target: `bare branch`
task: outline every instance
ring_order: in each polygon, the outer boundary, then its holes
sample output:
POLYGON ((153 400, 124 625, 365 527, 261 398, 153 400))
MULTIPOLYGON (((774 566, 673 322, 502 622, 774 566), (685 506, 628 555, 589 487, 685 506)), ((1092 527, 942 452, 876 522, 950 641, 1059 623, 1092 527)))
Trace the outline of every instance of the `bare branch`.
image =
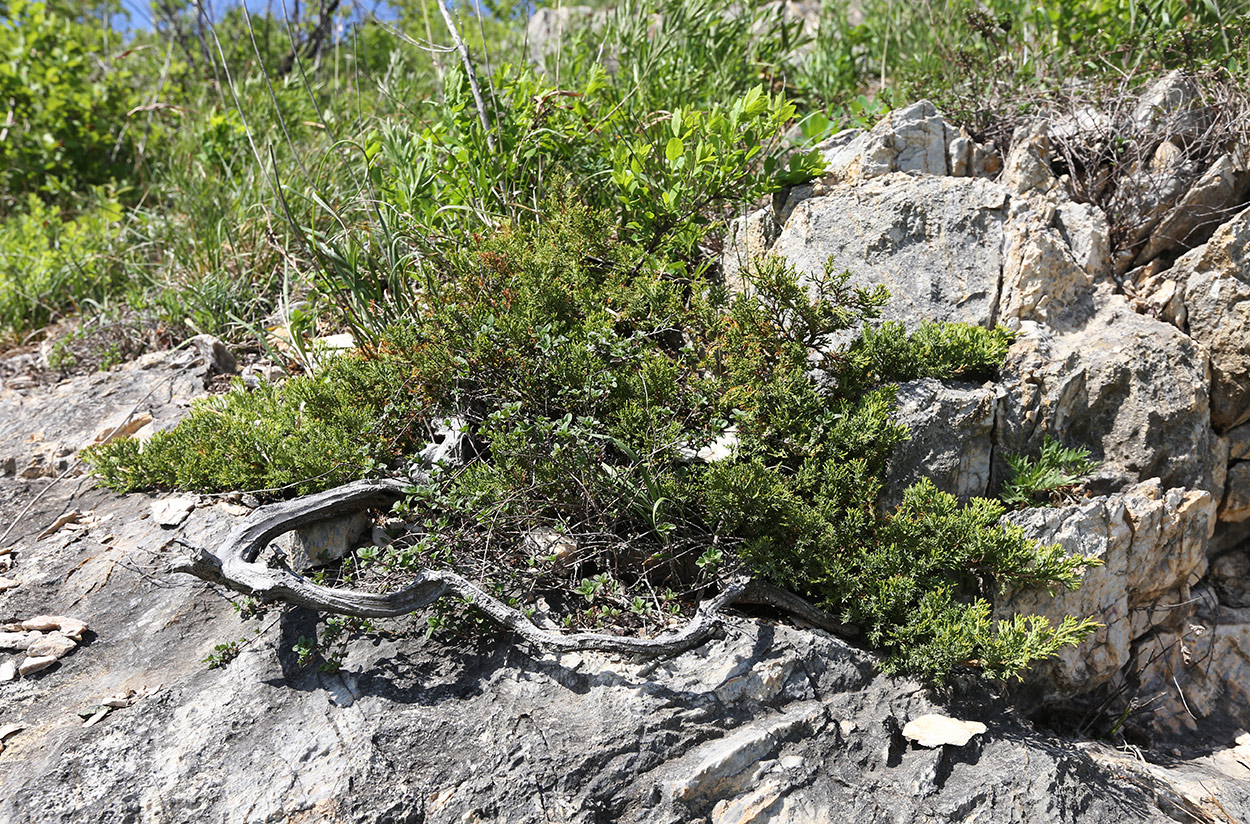
POLYGON ((562 652, 595 650, 645 656, 661 656, 685 651, 707 639, 718 628, 724 609, 739 601, 768 604, 798 615, 827 630, 841 627, 834 619, 797 596, 763 583, 742 577, 730 583, 719 595, 699 605, 692 620, 679 630, 654 638, 634 638, 587 632, 567 634, 540 629, 516 609, 508 606, 462 576, 449 570, 423 570, 408 587, 391 593, 374 593, 317 585, 286 567, 270 567, 256 561, 262 549, 275 537, 293 529, 332 517, 390 503, 402 497, 406 482, 391 479, 358 481, 307 497, 260 507, 226 537, 216 554, 200 549, 193 556, 172 563, 170 570, 187 573, 267 602, 279 601, 348 616, 374 618, 404 615, 430 605, 448 594, 466 599, 497 624, 512 631, 541 649, 562 652))
POLYGON ((439 0, 437 4, 460 55, 475 102, 479 117, 489 149, 493 152, 495 147, 490 124, 478 82, 475 70, 467 48, 443 0, 439 0))

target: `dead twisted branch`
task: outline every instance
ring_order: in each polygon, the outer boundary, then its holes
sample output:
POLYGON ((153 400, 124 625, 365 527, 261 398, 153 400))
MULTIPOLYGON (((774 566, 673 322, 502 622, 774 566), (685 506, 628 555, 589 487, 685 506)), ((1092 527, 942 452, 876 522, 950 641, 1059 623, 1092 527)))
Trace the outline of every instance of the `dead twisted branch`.
POLYGON ((461 596, 501 627, 507 628, 541 649, 558 652, 599 651, 645 656, 677 654, 700 644, 718 628, 725 609, 735 603, 765 604, 790 612, 815 625, 832 631, 841 627, 832 617, 795 595, 768 584, 745 577, 733 581, 716 596, 700 604, 693 617, 682 629, 654 638, 635 638, 588 632, 565 634, 541 629, 524 616, 461 575, 448 570, 423 570, 408 587, 389 593, 375 593, 317 585, 285 566, 272 567, 256 561, 261 551, 278 535, 311 523, 391 503, 403 497, 407 482, 388 479, 356 481, 324 492, 258 508, 225 538, 215 554, 202 548, 170 565, 170 571, 187 573, 266 602, 283 602, 347 616, 374 618, 404 615, 428 606, 447 595, 461 596))

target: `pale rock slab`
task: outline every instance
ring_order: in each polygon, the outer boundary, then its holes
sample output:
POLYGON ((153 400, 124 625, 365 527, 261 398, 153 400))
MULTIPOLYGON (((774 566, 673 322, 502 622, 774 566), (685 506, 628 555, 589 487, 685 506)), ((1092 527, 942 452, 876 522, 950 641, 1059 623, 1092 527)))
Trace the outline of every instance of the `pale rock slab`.
POLYGON ((54 631, 45 634, 31 643, 26 649, 27 655, 31 658, 51 657, 58 660, 76 648, 77 644, 71 639, 59 632, 54 631))
POLYGON ((42 656, 40 657, 29 657, 25 658, 18 668, 19 674, 23 677, 42 671, 50 667, 58 661, 57 657, 53 656, 42 656))
POLYGON ((902 733, 904 737, 923 748, 937 748, 945 745, 956 746, 964 746, 974 737, 985 733, 988 728, 984 723, 957 719, 934 713, 923 715, 910 721, 903 727, 902 733))
POLYGON ((890 457, 882 498, 882 504, 888 508, 900 504, 905 488, 927 476, 941 489, 963 500, 986 495, 990 484, 992 443, 997 395, 994 387, 944 382, 933 379, 922 379, 902 384, 899 388, 895 420, 910 429, 910 437, 895 447, 890 457))
MULTIPOLYGON (((1135 313, 1122 296, 1110 295, 1090 316, 1059 331, 1034 323, 1022 323, 1020 338, 1012 345, 1001 371, 1002 400, 999 406, 996 436, 997 454, 1036 454, 1046 433, 1061 433, 1066 445, 1087 447, 1102 464, 1092 480, 1095 491, 1110 492, 1149 478, 1160 478, 1164 487, 1200 488, 1222 495, 1217 481, 1225 463, 1218 453, 1218 438, 1212 430, 1207 387, 1208 359, 1205 350, 1173 326, 1135 313)), ((1005 477, 1005 461, 995 464, 995 479, 1005 477)))
POLYGON ((1090 616, 1105 626, 1079 647, 1062 649, 1057 656, 1033 666, 1026 678, 1052 696, 1080 694, 1116 678, 1133 659, 1133 640, 1164 627, 1178 627, 1197 610, 1190 591, 1207 573, 1207 543, 1214 525, 1214 499, 1203 490, 1163 489, 1155 478, 1126 492, 1060 508, 1033 508, 1007 514, 1003 522, 1022 528, 1026 536, 1043 544, 1059 543, 1070 554, 1090 555, 1103 562, 1084 571, 1079 589, 1058 592, 1052 597, 1043 589, 1014 592, 995 606, 1000 618, 1016 612, 1043 615, 1055 623, 1065 615, 1090 616))
POLYGON ((885 286, 892 296, 882 316, 914 328, 922 321, 959 321, 987 326, 997 318, 1007 193, 1001 186, 985 180, 892 173, 856 186, 839 187, 822 196, 798 202, 772 248, 806 276, 819 276, 830 259, 835 271, 851 270, 853 286, 885 286))
MULTIPOLYGON (((1006 224, 1001 296, 998 322, 1017 328, 1022 319, 1051 323, 1089 294, 1094 282, 1093 274, 1076 259, 1069 244, 1055 224, 1057 213, 1055 206, 1044 198, 1038 198, 1035 204, 1023 199, 1013 201, 1010 220, 1006 224)), ((1097 253, 1087 248, 1085 255, 1089 264, 1096 269, 1102 263, 1087 259, 1097 253)), ((1086 244, 1093 247, 1098 241, 1085 237, 1086 244)))

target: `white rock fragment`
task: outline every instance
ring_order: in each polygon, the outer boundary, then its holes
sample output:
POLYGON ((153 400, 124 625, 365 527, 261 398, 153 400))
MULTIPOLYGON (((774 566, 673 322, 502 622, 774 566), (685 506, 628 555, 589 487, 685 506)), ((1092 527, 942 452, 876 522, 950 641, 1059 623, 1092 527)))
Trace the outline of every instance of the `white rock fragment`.
POLYGON ((10 578, 4 577, 0 577, 0 592, 15 588, 20 586, 20 582, 10 578))
POLYGON ((74 510, 60 516, 55 522, 37 536, 36 541, 42 540, 54 534, 67 525, 79 522, 83 518, 83 513, 79 510, 74 510))
POLYGON ((29 645, 26 651, 29 657, 34 658, 52 657, 54 660, 58 660, 77 647, 76 642, 59 632, 50 632, 42 636, 29 645))
POLYGON ((6 683, 14 680, 17 676, 17 667, 13 660, 7 660, 0 664, 0 683, 6 683))
POLYGON ((40 615, 29 619, 0 626, 0 631, 7 632, 16 632, 27 631, 44 632, 57 631, 75 641, 81 641, 83 633, 88 629, 88 625, 80 620, 63 616, 40 615))
POLYGON ((195 506, 196 500, 191 497, 179 497, 177 498, 164 499, 153 502, 151 506, 152 519, 163 528, 172 528, 176 527, 186 520, 191 511, 195 506))
POLYGON ((0 649, 11 650, 25 650, 36 640, 41 637, 41 633, 33 632, 11 631, 13 632, 0 632, 0 649))
POLYGON ((57 658, 53 656, 45 656, 41 657, 27 657, 18 668, 19 673, 24 677, 31 674, 44 670, 56 663, 57 658))
POLYGON ((988 729, 984 723, 965 721, 938 714, 926 714, 910 721, 903 728, 903 736, 924 748, 936 748, 943 745, 962 746, 968 743, 972 737, 985 733, 988 729))

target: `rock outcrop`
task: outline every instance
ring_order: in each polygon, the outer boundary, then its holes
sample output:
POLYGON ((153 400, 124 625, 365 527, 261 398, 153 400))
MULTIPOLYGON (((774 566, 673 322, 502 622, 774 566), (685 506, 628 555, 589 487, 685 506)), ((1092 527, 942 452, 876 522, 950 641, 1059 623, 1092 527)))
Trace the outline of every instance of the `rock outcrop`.
POLYGON ((913 328, 927 319, 1003 325, 1019 331, 997 383, 965 388, 924 381, 899 388, 899 415, 913 435, 894 452, 884 503, 897 502, 906 486, 925 474, 961 498, 995 494, 1008 475, 1007 455, 1037 453, 1045 434, 1090 450, 1100 467, 1084 489, 1096 498, 1061 509, 1025 511, 1011 516, 1032 537, 1100 557, 1105 566, 1088 571, 1082 589, 1056 597, 1016 596, 1003 601, 1003 609, 1093 615, 1108 625, 1088 645, 1034 671, 1033 684, 1052 700, 1114 690, 1151 696, 1152 730, 1181 732, 1208 718, 1250 727, 1250 712, 1234 698, 1250 680, 1243 650, 1250 648, 1236 575, 1248 558, 1250 536, 1232 529, 1250 520, 1250 215, 1241 154, 1223 155, 1192 80, 1173 74, 1150 88, 1123 124, 1092 111, 1061 121, 1039 120, 1018 129, 1005 159, 949 126, 932 105, 922 102, 893 113, 872 129, 843 132, 821 145, 830 169, 824 178, 776 198, 770 207, 736 221, 723 260, 732 274, 746 252, 778 254, 811 278, 828 263, 853 272, 855 284, 887 287, 894 297, 884 316, 913 328), (1058 162, 1077 140, 1103 141, 1110 132, 1150 137, 1152 128, 1165 136, 1144 176, 1138 233, 1114 239, 1109 219, 1097 206, 1081 200, 1058 162), (1193 148, 1167 142, 1189 129, 1215 155, 1210 169, 1192 175, 1175 164, 1193 161, 1193 148), (1127 259, 1139 268, 1124 277, 1127 259))

